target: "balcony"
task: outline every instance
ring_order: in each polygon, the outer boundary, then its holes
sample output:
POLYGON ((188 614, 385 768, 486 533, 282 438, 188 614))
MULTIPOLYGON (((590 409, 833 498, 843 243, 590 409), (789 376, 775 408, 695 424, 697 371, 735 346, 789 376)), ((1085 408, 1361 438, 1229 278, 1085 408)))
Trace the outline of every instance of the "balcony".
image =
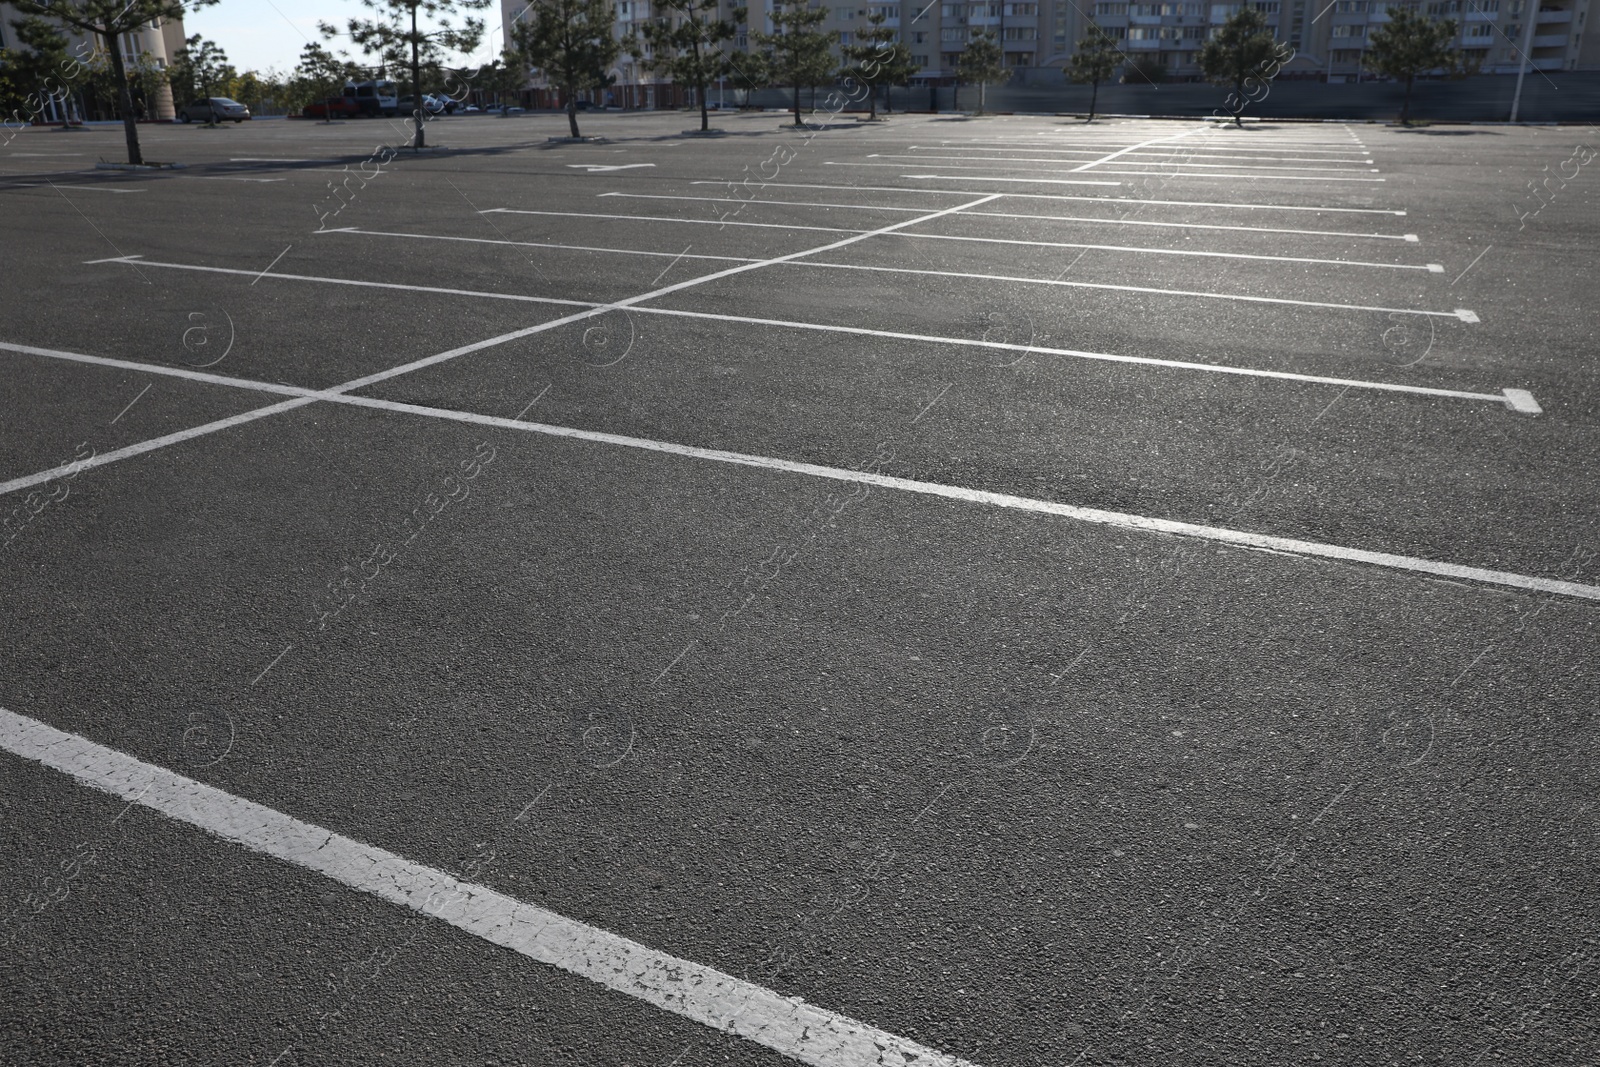
POLYGON ((1547 48, 1564 48, 1568 43, 1568 37, 1565 32, 1553 34, 1535 35, 1532 39, 1532 47, 1536 49, 1547 48))
POLYGON ((1572 11, 1568 9, 1541 8, 1537 16, 1536 22, 1540 25, 1562 23, 1570 23, 1572 19, 1572 11))
POLYGON ((1156 51, 1160 49, 1164 42, 1157 40, 1128 40, 1123 43, 1127 50, 1132 51, 1156 51))

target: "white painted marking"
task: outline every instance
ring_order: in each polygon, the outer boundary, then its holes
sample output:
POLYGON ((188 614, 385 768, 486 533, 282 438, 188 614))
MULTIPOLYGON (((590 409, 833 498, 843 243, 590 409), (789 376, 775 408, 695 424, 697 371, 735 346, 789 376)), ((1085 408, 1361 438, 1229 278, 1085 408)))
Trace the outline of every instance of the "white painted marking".
MULTIPOLYGON (((1104 218, 979 211, 970 211, 965 216, 1096 224, 1196 229, 1258 233, 1269 233, 1391 240, 1415 243, 1419 240, 1415 234, 1395 235, 1342 231, 1332 231, 1140 220, 1125 218, 1104 218)), ((925 209, 917 207, 899 207, 882 205, 817 202, 800 202, 764 199, 742 199, 734 197, 700 197, 664 194, 643 194, 620 192, 607 192, 596 195, 603 197, 691 201, 699 203, 735 203, 757 205, 799 206, 851 210, 915 213, 925 209)))
MULTIPOLYGON (((981 181, 1027 184, 1071 185, 1086 184, 1079 181, 1062 179, 1003 177, 991 175, 975 175, 971 176, 940 174, 903 174, 899 176, 911 180, 948 180, 981 181)), ((1234 177, 1259 177, 1250 175, 1211 174, 1201 175, 1172 174, 1165 177, 1185 177, 1211 179, 1234 177)), ((1308 180, 1328 181, 1341 180, 1368 182, 1382 182, 1386 180, 1381 178, 1309 178, 1308 180)), ((1144 176, 1149 176, 1149 172, 1125 171, 1102 171, 1101 173, 1144 176)), ((872 164, 855 164, 862 166, 891 166, 872 164)), ((1276 177, 1272 180, 1281 180, 1276 177)))
POLYGON ((566 164, 568 168, 580 169, 590 172, 601 172, 618 171, 639 168, 653 168, 657 165, 653 163, 636 163, 621 165, 583 164, 566 164))
POLYGON ((1442 268, 1432 264, 1422 265, 1395 264, 1364 261, 1264 255, 1198 250, 1105 245, 1080 243, 1036 241, 940 234, 906 233, 900 237, 933 240, 941 240, 1037 247, 1049 247, 1112 251, 1128 253, 1203 257, 1392 269, 1403 269, 1442 273, 1442 268))
POLYGON ((275 162, 298 163, 333 163, 338 161, 333 159, 313 159, 278 157, 231 157, 229 161, 236 162, 275 162))
MULTIPOLYGON (((1052 248, 1066 248, 1142 254, 1217 258, 1387 269, 1401 269, 1434 272, 1432 265, 1397 264, 1353 260, 1263 255, 1188 249, 1178 249, 1082 243, 1055 242, 969 236, 901 232, 898 236, 912 239, 937 240, 1052 248)), ((338 231, 319 231, 325 233, 351 233, 403 237, 415 239, 433 239, 433 235, 384 233, 346 228, 338 231)), ((591 248, 586 250, 622 254, 677 257, 671 253, 649 252, 610 248, 591 248)), ((657 221, 711 224, 709 220, 664 218, 657 221)), ((713 257, 708 258, 747 262, 757 261, 733 257, 713 257)), ((444 240, 486 240, 439 237, 444 240)), ((626 219, 634 216, 611 216, 626 219)), ((972 215, 989 214, 972 211, 972 215)), ((845 230, 841 232, 863 232, 854 230, 845 230)), ((527 242, 537 247, 548 247, 527 242)), ((975 277, 983 275, 960 275, 975 277)))
POLYGON ((1503 391, 1509 407, 1515 411, 1528 414, 1540 414, 1543 409, 1528 390, 1507 388, 1503 391))
POLYGON ((577 246, 547 242, 461 237, 445 235, 431 235, 365 230, 354 227, 314 231, 319 234, 348 233, 361 235, 505 245, 551 249, 624 254, 659 257, 683 258, 729 262, 761 262, 757 258, 703 254, 692 254, 686 255, 663 252, 591 246, 577 246))
POLYGON ((1475 323, 1479 321, 1475 313, 1461 308, 1450 312, 1376 306, 1354 305, 1283 298, 1273 298, 1250 295, 1169 289, 1055 279, 930 270, 905 267, 807 262, 799 265, 823 268, 911 274, 1067 287, 1180 296, 1309 307, 1453 318, 1475 323))
MULTIPOLYGON (((1232 155, 1233 149, 1224 148, 1213 149, 1184 145, 1181 149, 1186 156, 1201 150, 1214 153, 1201 158, 1210 159, 1248 160, 1264 162, 1307 162, 1318 163, 1371 164, 1373 160, 1360 158, 1360 154, 1345 156, 1232 155)), ((1044 154, 1046 149, 1005 149, 1013 155, 999 157, 959 156, 949 158, 977 160, 988 159, 996 161, 1029 161, 1074 163, 1082 161, 1068 156, 1044 154)), ((946 151, 970 153, 996 151, 988 147, 967 147, 950 144, 936 146, 908 146, 908 152, 927 152, 946 151)), ((929 159, 937 156, 882 153, 871 153, 867 158, 929 159)), ((1059 148, 1050 150, 1078 154, 1098 154, 1098 149, 1059 148)), ((1155 156, 1170 160, 1171 153, 1156 151, 1141 151, 1130 155, 1155 156)))
MULTIPOLYGON (((967 338, 920 334, 832 324, 762 318, 640 305, 631 309, 637 313, 756 326, 898 340, 946 346, 970 347, 1009 353, 1043 355, 1340 387, 1344 390, 1355 388, 1433 397, 1505 404, 1511 410, 1535 414, 1542 410, 1527 391, 1504 390, 1500 393, 1485 393, 1301 374, 1290 372, 1067 349, 967 338)), ((178 368, 0 342, 0 350, 160 375, 304 399, 361 405, 366 401, 343 395, 344 386, 323 390, 232 377, 178 368)), ((50 479, 43 474, 0 485, 0 495, 50 479)), ((500 294, 478 294, 495 298, 500 294)), ((608 305, 593 305, 603 310, 608 305)))
MULTIPOLYGON (((1090 186, 1122 186, 1123 182, 1083 179, 1051 179, 1049 184, 1090 186)), ((825 161, 824 165, 836 166, 904 169, 906 164, 825 161)), ((930 174, 926 175, 902 175, 906 178, 938 178, 945 177, 966 180, 987 180, 987 174, 971 177, 930 174)), ((974 166, 973 170, 987 170, 992 168, 974 166)), ((957 165, 951 165, 945 169, 964 169, 957 165)), ((1026 179, 994 179, 1020 181, 1026 179)))
POLYGON ((863 234, 862 230, 790 224, 739 222, 713 219, 686 219, 678 218, 531 210, 527 209, 493 208, 483 210, 479 213, 509 213, 523 215, 530 215, 585 218, 628 221, 647 221, 725 226, 735 226, 782 229, 800 231, 863 234))
POLYGON ((203 180, 231 180, 244 182, 263 183, 280 182, 288 180, 285 178, 264 178, 224 176, 197 175, 191 176, 203 180))
MULTIPOLYGON (((1007 191, 997 194, 1011 199, 1032 199, 1119 204, 1142 204, 1168 206, 1211 207, 1250 210, 1273 210, 1371 214, 1405 216, 1405 210, 1339 207, 1320 205, 1285 205, 1232 202, 1208 202, 1161 200, 1111 196, 1090 196, 1067 194, 1045 194, 1007 191)), ((892 187, 764 182, 758 188, 797 188, 852 191, 917 192, 933 195, 962 196, 977 195, 977 190, 955 190, 918 187, 892 187)), ((695 180, 690 185, 716 185, 732 188, 740 183, 725 181, 695 180)), ((956 176, 955 180, 971 181, 975 179, 956 176)), ((995 179, 1004 182, 1012 179, 995 179)))
MULTIPOLYGON (((999 194, 987 194, 975 200, 823 245, 748 264, 741 264, 603 305, 586 305, 585 310, 476 342, 355 379, 309 397, 298 395, 290 400, 96 456, 86 461, 74 461, 50 470, 0 483, 0 495, 64 476, 71 472, 103 465, 308 404, 315 399, 334 399, 342 394, 468 354, 547 331, 685 289, 748 271, 834 250, 906 227, 929 221, 1001 198, 999 194)), ((60 354, 24 346, 0 345, 2 349, 40 354, 60 354)), ((548 303, 585 304, 544 298, 529 298, 548 303)), ((243 273, 220 268, 222 273, 243 273)), ((133 265, 127 257, 117 260, 133 265)), ((89 357, 77 357, 92 363, 89 357)))
POLYGON ((84 261, 86 265, 118 262, 119 263, 128 262, 143 258, 141 253, 136 255, 128 255, 88 261, 84 261))
POLYGON ((1119 149, 1092 161, 1087 162, 1075 168, 1073 172, 1083 172, 1143 148, 1158 144, 1171 144, 1182 139, 1205 131, 1206 127, 1202 126, 1178 134, 1165 137, 1160 137, 1141 142, 1119 149))
MULTIPOLYGON (((1332 176, 1310 176, 1279 174, 1202 173, 1172 173, 1160 175, 1164 178, 1179 178, 1212 180, 1233 178, 1250 179, 1262 181, 1370 182, 1385 183, 1387 178, 1342 177, 1332 176)), ((1156 172, 1148 171, 1104 170, 1096 173, 1135 176, 1150 176, 1156 172)))
POLYGON ((5 709, 0 709, 0 747, 98 789, 257 853, 309 870, 347 887, 422 914, 488 942, 716 1030, 733 1034, 813 1067, 866 1067, 888 1063, 936 1067, 971 1067, 967 1062, 834 1012, 586 924, 315 825, 5 709))
MULTIPOLYGON (((1208 169, 1223 169, 1277 171, 1285 170, 1345 173, 1350 171, 1350 167, 1328 167, 1312 165, 1298 166, 1257 166, 1233 163, 1205 163, 1171 160, 1148 161, 1129 158, 1122 161, 1122 165, 1136 165, 1157 167, 1178 166, 1208 169)), ((1045 166, 1054 167, 1058 161, 1043 159, 1025 159, 992 157, 905 155, 883 154, 873 153, 865 158, 900 159, 918 161, 958 161, 980 162, 1018 168, 1045 166)), ((1075 168, 1067 173, 1075 173, 1082 168, 1075 168)), ((1076 160, 1065 160, 1070 163, 1076 160)))
POLYGON ((124 189, 105 186, 99 186, 75 184, 48 183, 51 188, 64 193, 68 191, 91 191, 118 194, 141 194, 147 191, 143 189, 124 189))

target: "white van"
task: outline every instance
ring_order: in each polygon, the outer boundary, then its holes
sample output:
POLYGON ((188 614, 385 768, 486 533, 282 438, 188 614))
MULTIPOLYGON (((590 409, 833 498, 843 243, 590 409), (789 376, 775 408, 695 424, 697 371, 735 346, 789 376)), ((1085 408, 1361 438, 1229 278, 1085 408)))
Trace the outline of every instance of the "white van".
POLYGON ((388 80, 375 80, 345 84, 344 95, 355 99, 363 115, 372 116, 380 115, 393 116, 398 113, 398 84, 388 80))

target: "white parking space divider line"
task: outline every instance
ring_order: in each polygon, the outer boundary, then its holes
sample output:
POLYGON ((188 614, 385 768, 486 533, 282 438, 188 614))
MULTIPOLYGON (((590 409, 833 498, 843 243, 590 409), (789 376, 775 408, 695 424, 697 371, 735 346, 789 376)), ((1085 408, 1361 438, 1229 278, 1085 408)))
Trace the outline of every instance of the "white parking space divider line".
MULTIPOLYGON (((1198 229, 1254 233, 1265 233, 1389 240, 1417 243, 1419 239, 1416 234, 1384 234, 1344 231, 1329 231, 1266 227, 1236 226, 1183 222, 1154 221, 1123 218, 1103 218, 982 211, 968 211, 965 216, 1078 223, 1198 229)), ((860 204, 685 196, 666 194, 641 194, 616 191, 596 194, 601 197, 687 201, 698 203, 730 203, 814 207, 832 209, 915 213, 925 209, 921 208, 860 204)))
MULTIPOLYGON (((340 233, 347 233, 374 236, 436 240, 561 250, 607 253, 622 253, 634 255, 682 259, 751 263, 763 262, 760 258, 721 255, 676 253, 591 246, 579 246, 539 241, 519 241, 447 235, 418 234, 367 230, 355 227, 312 231, 316 235, 340 233)), ((906 209, 912 212, 919 212, 926 209, 906 209)))
POLYGON ((897 1067, 974 1067, 966 1061, 834 1012, 503 894, 195 780, 0 707, 0 748, 66 775, 80 783, 242 847, 320 875, 349 888, 432 918, 477 938, 705 1026, 759 1044, 797 1062, 820 1067, 869 1067, 891 1063, 897 1067))
MULTIPOLYGON (((1318 163, 1371 164, 1373 160, 1360 155, 1342 157, 1328 156, 1234 155, 1227 149, 1202 149, 1214 153, 1201 158, 1215 159, 1244 160, 1272 163, 1314 162, 1318 163)), ((1011 155, 996 158, 1005 160, 1026 161, 1031 160, 1073 163, 1082 161, 1068 156, 1044 154, 1045 149, 1006 149, 1011 155)), ((956 145, 924 146, 910 145, 907 152, 990 152, 998 150, 990 147, 967 147, 956 145)), ((1140 151, 1131 156, 1152 156, 1170 160, 1170 153, 1158 151, 1140 151)), ((923 155, 894 155, 873 153, 887 158, 943 158, 923 155)), ((1079 155, 1095 154, 1097 150, 1087 149, 1059 149, 1079 155)), ((1198 146, 1185 146, 1185 155, 1202 148, 1198 146)), ((976 159, 981 157, 965 155, 950 158, 976 159)))
MULTIPOLYGON (((1091 523, 1209 540, 1255 549, 1317 557, 1599 601, 1600 587, 1277 536, 1089 508, 1029 498, 768 457, 424 406, 330 390, 311 391, 277 384, 234 380, 243 387, 267 392, 295 394, 295 398, 224 421, 235 424, 319 400, 360 407, 536 433, 870 485, 996 507, 1053 515, 1091 523)), ((1193 364, 963 339, 931 338, 881 331, 639 307, 639 312, 949 343, 1026 353, 1055 354, 1121 362, 1181 366, 1198 370, 1502 403, 1514 410, 1532 414, 1541 410, 1528 391, 1508 388, 1497 395, 1193 364)), ((78 360, 130 367, 141 365, 98 357, 77 356, 78 360)), ((194 373, 153 366, 141 369, 187 378, 194 373)), ((3 345, 8 349, 51 355, 50 351, 3 345)), ((133 448, 146 452, 160 444, 149 442, 133 448)), ((192 437, 211 430, 203 427, 182 433, 192 437)), ((0 493, 8 492, 12 483, 2 483, 0 493)), ((76 465, 68 464, 59 473, 67 473, 76 465)), ((219 375, 207 378, 230 384, 219 375)), ((21 480, 36 485, 40 477, 21 480)), ((93 460, 77 467, 100 465, 93 460)))
MULTIPOLYGON (((342 394, 456 358, 577 322, 614 310, 626 309, 647 300, 748 271, 830 251, 997 200, 1001 194, 988 194, 968 202, 815 247, 736 266, 650 290, 616 302, 586 306, 581 302, 531 298, 542 302, 578 305, 586 310, 478 341, 359 378, 317 393, 316 399, 330 400, 342 394)), ((299 397, 288 401, 101 454, 86 461, 72 463, 0 484, 0 494, 63 477, 75 470, 97 467, 174 444, 313 402, 299 397)), ((153 265, 139 256, 125 256, 91 262, 142 266, 153 265)), ((21 346, 0 346, 22 351, 21 346)), ((257 278, 275 275, 256 274, 257 278)))
MULTIPOLYGON (((1352 166, 1330 167, 1313 165, 1295 166, 1287 165, 1277 166, 1230 163, 1206 163, 1170 160, 1144 160, 1124 158, 1119 165, 1126 166, 1136 165, 1158 167, 1182 166, 1207 169, 1224 169, 1262 171, 1302 171, 1340 173, 1350 173, 1352 166)), ((920 161, 924 160, 997 164, 1014 169, 1033 167, 1056 167, 1059 161, 1047 159, 1025 159, 1002 157, 903 155, 872 153, 864 158, 875 158, 920 161)))
MULTIPOLYGON (((1392 269, 1444 273, 1441 264, 1401 264, 1343 259, 1279 256, 1203 250, 1064 242, 1036 241, 990 237, 904 232, 896 236, 909 239, 936 240, 1046 248, 1063 248, 1115 252, 1136 255, 1158 255, 1246 260, 1378 269, 1392 269)), ((320 234, 345 233, 358 235, 524 245, 532 247, 573 248, 578 246, 456 237, 446 235, 412 234, 366 230, 350 227, 337 230, 315 231, 320 234)), ((674 253, 599 247, 583 247, 583 251, 673 258, 674 253)), ((696 255, 684 258, 693 258, 752 263, 761 261, 743 257, 696 255)), ((651 221, 714 224, 714 220, 655 218, 651 221)), ((635 216, 610 216, 624 220, 635 216)), ((971 211, 972 215, 992 215, 971 211)), ((981 278, 985 275, 961 275, 981 278)))
MULTIPOLYGON (((1283 174, 1193 173, 1175 172, 1161 175, 1167 178, 1187 178, 1211 180, 1229 178, 1251 178, 1260 181, 1377 182, 1386 182, 1386 178, 1289 175, 1283 174)), ((1069 179, 1001 177, 985 173, 971 176, 940 174, 902 174, 898 176, 908 179, 932 179, 1021 182, 1038 184, 1067 185, 1097 184, 1116 185, 1124 184, 1119 182, 1087 182, 1069 179)), ((909 164, 894 163, 837 162, 829 161, 823 165, 850 167, 905 169, 909 164)), ((1152 171, 1116 170, 1101 170, 1094 173, 1129 176, 1148 176, 1152 171)), ((967 169, 979 171, 991 171, 994 165, 964 167, 959 164, 942 164, 942 170, 967 169)), ((1163 164, 1148 164, 1157 167, 1163 164)))
MULTIPOLYGON (((1116 204, 1140 204, 1166 206, 1205 207, 1245 210, 1281 210, 1288 211, 1373 214, 1393 216, 1406 216, 1405 210, 1317 205, 1294 205, 1163 200, 1110 196, 1090 196, 1067 194, 1048 194, 1005 191, 996 195, 1017 199, 1035 199, 1116 204)), ((763 182, 760 187, 836 190, 850 191, 919 192, 935 195, 966 196, 975 195, 981 190, 938 189, 922 187, 899 187, 763 182)), ((1028 179, 989 179, 961 176, 944 176, 951 180, 1014 182, 1029 183, 1028 179)), ((728 187, 738 183, 709 180, 694 180, 689 185, 715 185, 728 187)), ((936 176, 905 176, 912 179, 931 178, 936 176)))
POLYGON ((510 214, 601 219, 607 220, 642 221, 782 229, 800 231, 862 234, 868 232, 863 230, 793 224, 726 221, 718 219, 685 219, 681 218, 602 214, 503 208, 481 209, 482 214, 501 213, 510 214))
POLYGON ((1175 135, 1154 138, 1119 149, 1092 161, 1086 162, 1075 168, 1073 172, 1083 172, 1138 150, 1159 144, 1170 145, 1185 138, 1206 132, 1210 127, 1200 126, 1175 135))

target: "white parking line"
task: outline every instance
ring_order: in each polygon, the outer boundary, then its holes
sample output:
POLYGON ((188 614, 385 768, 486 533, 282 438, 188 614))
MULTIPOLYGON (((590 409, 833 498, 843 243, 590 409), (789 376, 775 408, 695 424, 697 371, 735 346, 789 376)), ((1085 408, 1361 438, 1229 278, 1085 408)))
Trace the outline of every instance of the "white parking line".
POLYGON ((497 213, 635 221, 645 221, 767 228, 801 231, 861 234, 867 232, 861 230, 791 224, 740 222, 714 219, 686 219, 676 218, 602 214, 503 208, 481 209, 482 214, 497 213))
MULTIPOLYGON (((1297 263, 1350 267, 1413 270, 1442 274, 1444 268, 1438 264, 1398 264, 1351 260, 1280 256, 1199 250, 1042 241, 925 233, 900 230, 896 236, 908 239, 954 241, 1019 246, 1111 251, 1132 254, 1164 255, 1297 263)), ((670 217, 552 212, 499 208, 485 209, 482 213, 494 212, 592 218, 620 221, 644 220, 653 222, 704 225, 719 225, 719 220, 670 217)), ((863 233, 859 230, 815 227, 792 227, 796 229, 826 230, 830 232, 863 233)), ((731 224, 786 229, 785 224, 745 222, 731 224)), ((605 249, 602 251, 625 252, 619 249, 605 249)), ((983 278, 985 275, 958 275, 983 278)), ((422 237, 429 235, 400 235, 422 237)))
MULTIPOLYGON (((1111 196, 1091 196, 1067 194, 1046 194, 1006 191, 996 194, 1007 198, 1123 204, 1141 204, 1167 206, 1210 207, 1244 210, 1276 210, 1310 212, 1352 213, 1404 216, 1408 213, 1403 210, 1362 208, 1320 205, 1291 205, 1232 202, 1207 202, 1147 199, 1111 196)), ((959 190, 918 187, 893 187, 796 183, 761 182, 756 188, 794 188, 857 191, 918 192, 933 195, 968 196, 978 194, 979 190, 959 190)), ((729 188, 741 184, 729 181, 695 180, 690 185, 714 185, 729 188)), ((980 181, 987 179, 961 176, 948 176, 951 180, 980 181)), ((993 181, 1028 183, 1027 179, 1001 179, 993 181)))
MULTIPOLYGON (((970 347, 1022 355, 1042 355, 1292 382, 1502 404, 1510 410, 1536 415, 1543 410, 1527 390, 1507 388, 1498 393, 1485 393, 1232 366, 1048 347, 1044 346, 847 326, 839 324, 765 318, 640 305, 630 308, 635 313, 722 322, 772 329, 788 329, 915 342, 938 346, 970 347)), ((183 368, 0 342, 0 350, 97 366, 102 366, 304 399, 356 403, 344 396, 344 387, 323 390, 238 378, 183 368)), ((50 480, 54 473, 46 472, 0 484, 0 495, 50 480)), ((517 294, 462 292, 466 295, 492 299, 539 300, 517 294)), ((308 280, 288 275, 285 280, 308 280)), ((392 283, 369 283, 389 288, 392 283)), ((143 261, 144 266, 160 265, 143 261)))
POLYGON ((1116 150, 1096 159, 1082 164, 1074 169, 1075 172, 1082 172, 1119 158, 1132 152, 1157 144, 1169 144, 1207 131, 1207 127, 1201 126, 1178 134, 1150 139, 1116 150))
POLYGON ((1053 279, 917 269, 907 267, 809 262, 801 265, 837 269, 900 273, 1076 288, 1142 293, 1343 310, 1453 318, 1469 323, 1480 322, 1479 316, 1468 308, 1443 311, 1345 304, 1283 298, 1274 298, 1242 294, 1195 291, 1053 279))
POLYGON ((260 854, 301 867, 352 889, 420 913, 490 943, 721 1032, 731 1033, 813 1067, 870 1067, 887 1063, 939 1067, 972 1067, 965 1061, 834 1012, 516 899, 291 816, 0 707, 0 748, 62 773, 86 785, 260 854))
MULTIPOLYGON (((300 396, 282 403, 96 455, 85 461, 74 461, 46 471, 0 483, 0 495, 65 476, 72 471, 98 467, 159 448, 310 403, 315 399, 334 399, 342 394, 486 349, 548 331, 612 311, 625 309, 648 300, 737 274, 843 248, 864 240, 997 200, 1001 194, 989 194, 972 201, 812 248, 735 266, 654 289, 612 303, 588 306, 582 311, 458 347, 364 376, 318 392, 312 399, 300 396)), ((137 255, 90 262, 125 264, 140 267, 153 264, 137 255)), ((0 348, 42 353, 46 350, 7 345, 0 348)), ((574 301, 543 300, 539 302, 579 304, 574 301)))
MULTIPOLYGON (((1211 149, 1186 145, 1180 148, 1186 155, 1201 150, 1214 153, 1202 158, 1219 159, 1234 159, 1285 163, 1300 162, 1345 163, 1372 163, 1371 159, 1359 155, 1345 158, 1331 156, 1230 155, 1231 149, 1211 149)), ((1032 159, 1061 162, 1082 162, 1080 160, 1060 155, 1044 155, 1045 151, 1069 152, 1077 155, 1098 154, 1098 149, 1004 149, 1014 153, 1030 153, 1025 156, 1014 155, 996 158, 1021 160, 1032 159)), ((998 150, 991 147, 967 147, 959 145, 947 144, 936 146, 908 145, 908 152, 990 152, 998 150)), ((1170 157, 1170 153, 1154 150, 1136 152, 1131 155, 1170 157)), ((931 156, 886 155, 886 158, 940 158, 931 156)), ((970 156, 961 156, 953 158, 977 158, 970 156)))
MULTIPOLYGON (((1349 173, 1353 167, 1331 167, 1312 165, 1290 165, 1278 166, 1229 163, 1203 163, 1165 159, 1148 161, 1126 158, 1119 164, 1158 167, 1180 166, 1207 169, 1222 169, 1264 171, 1302 171, 1340 173, 1349 173)), ((1055 167, 1061 161, 1044 159, 1026 159, 995 157, 900 155, 873 152, 864 158, 902 159, 920 162, 926 160, 998 164, 1015 169, 1029 167, 1055 167)))
MULTIPOLYGON (((1122 218, 1103 218, 980 211, 968 211, 966 216, 1097 224, 1197 229, 1241 232, 1323 236, 1369 239, 1380 239, 1417 243, 1420 239, 1414 234, 1395 235, 1345 231, 1331 231, 1141 220, 1122 218)), ((603 197, 689 201, 700 203, 735 203, 757 205, 797 206, 909 213, 915 213, 924 209, 915 207, 817 202, 797 202, 780 200, 703 197, 662 194, 643 194, 620 192, 605 192, 597 195, 603 197)), ((932 190, 907 190, 927 192, 932 190)))
MULTIPOLYGON (((1163 177, 1209 179, 1236 178, 1254 178, 1263 181, 1377 182, 1386 182, 1386 178, 1289 175, 1275 174, 1271 175, 1227 173, 1211 173, 1203 174, 1176 172, 1163 177)), ((1071 179, 1015 178, 998 177, 987 174, 969 176, 937 174, 902 174, 898 176, 908 179, 940 179, 1021 182, 1052 185, 1109 184, 1119 185, 1125 183, 1087 183, 1071 179)), ((859 167, 878 167, 904 170, 907 164, 886 164, 829 161, 824 165, 859 167)), ((1131 176, 1148 176, 1152 171, 1103 170, 1095 173, 1131 176)), ((947 164, 943 169, 968 169, 986 171, 993 167, 965 167, 947 164)), ((1149 164, 1156 167, 1164 164, 1149 164)))
MULTIPOLYGON (((1125 513, 1111 512, 1055 502, 770 457, 683 445, 676 443, 503 418, 323 390, 309 397, 283 402, 298 406, 319 398, 343 404, 567 438, 840 481, 866 484, 905 492, 1065 518, 1093 524, 1188 537, 1275 552, 1367 564, 1395 570, 1441 576, 1535 592, 1600 601, 1600 587, 1349 547, 1125 513)), ((1525 391, 1507 389, 1502 396, 1450 392, 1459 397, 1501 402, 1520 411, 1533 400, 1525 391)), ((984 347, 1041 352, 1050 350, 982 341, 969 343, 984 347)), ((698 313, 697 318, 752 322, 764 321, 698 313)), ((268 391, 283 391, 290 388, 253 382, 252 387, 268 391)), ((1304 378, 1335 384, 1337 379, 1310 379, 1303 375, 1271 374, 1283 378, 1304 378)), ((1395 386, 1395 391, 1424 392, 1428 390, 1395 386)), ((854 330, 859 333, 903 336, 868 330, 854 330)), ((1197 369, 1222 370, 1198 364, 1197 369)), ((1371 383, 1346 382, 1350 387, 1371 383)))
MULTIPOLYGON (((472 243, 607 253, 618 253, 645 256, 680 258, 729 262, 760 262, 760 258, 703 254, 690 254, 626 249, 592 246, 578 246, 549 242, 496 239, 363 230, 356 226, 312 231, 316 234, 351 233, 363 235, 450 241, 472 243)), ((905 209, 915 212, 923 209, 905 209)))

